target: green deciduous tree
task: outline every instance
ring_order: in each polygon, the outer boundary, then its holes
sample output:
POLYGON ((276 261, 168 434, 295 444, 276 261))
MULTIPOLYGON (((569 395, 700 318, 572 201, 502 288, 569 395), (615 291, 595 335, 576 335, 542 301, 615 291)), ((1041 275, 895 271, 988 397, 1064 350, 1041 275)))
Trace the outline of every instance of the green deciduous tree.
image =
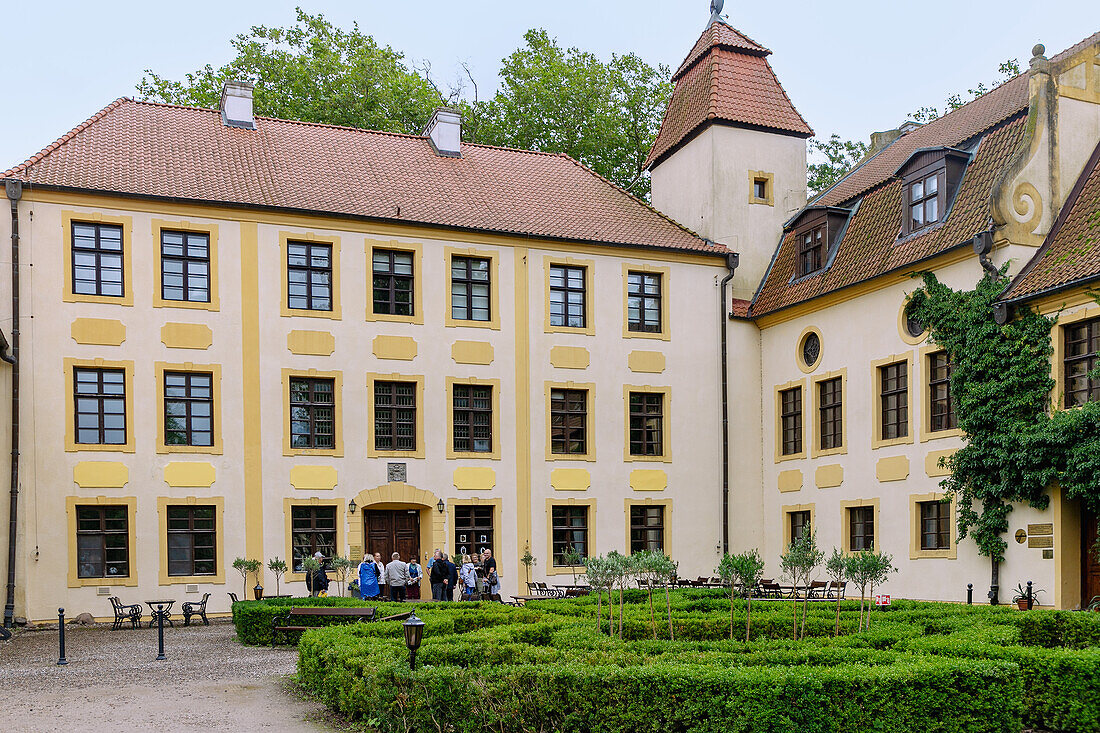
POLYGON ((586 574, 589 586, 597 593, 597 630, 602 633, 602 594, 606 590, 608 594, 608 611, 610 615, 611 601, 611 589, 615 583, 619 572, 616 563, 601 556, 596 557, 590 557, 585 560, 586 574))
POLYGON ((837 182, 867 154, 870 146, 860 141, 843 141, 838 134, 833 134, 828 139, 822 140, 815 137, 809 141, 808 146, 811 156, 817 158, 817 162, 810 162, 807 167, 807 186, 811 195, 819 194, 837 182))
POLYGON ((834 547, 832 553, 827 559, 825 565, 826 573, 830 580, 835 584, 836 594, 836 616, 834 636, 839 636, 841 593, 840 589, 847 577, 847 556, 839 549, 834 547))
POLYGON ((237 570, 242 576, 243 585, 242 596, 242 600, 247 600, 247 592, 248 576, 254 573, 258 573, 263 566, 259 560, 236 557, 232 564, 233 569, 237 570))
POLYGON ((334 556, 331 561, 332 568, 336 576, 337 584, 341 598, 343 596, 346 582, 349 574, 353 568, 357 567, 357 563, 342 556, 334 556))
POLYGON ((733 639, 734 627, 734 607, 736 598, 741 597, 746 600, 746 616, 745 641, 750 641, 751 625, 751 612, 752 592, 762 579, 765 565, 757 550, 753 550, 735 555, 724 554, 717 569, 718 574, 727 589, 730 599, 730 638, 733 639))
POLYGON ((280 595, 280 585, 281 577, 288 571, 287 563, 277 556, 269 560, 267 567, 275 576, 277 586, 276 595, 280 595))

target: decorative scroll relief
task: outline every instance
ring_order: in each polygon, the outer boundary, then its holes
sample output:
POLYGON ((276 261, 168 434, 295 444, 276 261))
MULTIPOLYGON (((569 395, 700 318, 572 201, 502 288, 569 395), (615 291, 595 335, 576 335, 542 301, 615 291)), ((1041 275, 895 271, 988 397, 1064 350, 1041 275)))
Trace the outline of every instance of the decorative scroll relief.
POLYGON ((1033 184, 1026 181, 1019 181, 1013 190, 1012 211, 1015 220, 1021 224, 1030 232, 1034 232, 1043 216, 1043 198, 1033 184))

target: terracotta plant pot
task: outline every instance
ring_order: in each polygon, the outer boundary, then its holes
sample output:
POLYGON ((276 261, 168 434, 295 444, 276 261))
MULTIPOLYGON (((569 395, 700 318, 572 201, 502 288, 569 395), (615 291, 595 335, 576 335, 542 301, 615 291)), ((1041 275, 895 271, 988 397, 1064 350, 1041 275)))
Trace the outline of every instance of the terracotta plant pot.
POLYGON ((1025 599, 1020 599, 1017 601, 1018 609, 1021 610, 1028 610, 1028 601, 1025 599))

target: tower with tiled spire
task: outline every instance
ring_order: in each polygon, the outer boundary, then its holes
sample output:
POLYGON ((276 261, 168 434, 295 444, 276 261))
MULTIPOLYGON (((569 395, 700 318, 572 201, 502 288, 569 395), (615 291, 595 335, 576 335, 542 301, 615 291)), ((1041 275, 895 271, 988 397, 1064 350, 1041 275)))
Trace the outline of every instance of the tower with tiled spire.
POLYGON ((783 223, 806 202, 806 140, 814 133, 791 102, 767 60, 770 51, 727 24, 713 11, 710 23, 673 76, 675 89, 645 166, 651 171, 653 206, 706 237, 729 246, 742 255, 733 286, 734 297, 751 298, 779 240, 783 223))

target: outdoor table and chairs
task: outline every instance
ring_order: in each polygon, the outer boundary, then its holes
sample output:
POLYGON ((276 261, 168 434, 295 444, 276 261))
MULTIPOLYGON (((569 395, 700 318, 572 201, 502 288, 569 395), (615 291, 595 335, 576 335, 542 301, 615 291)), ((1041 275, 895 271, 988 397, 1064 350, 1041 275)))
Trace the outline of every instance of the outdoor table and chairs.
POLYGON ((559 590, 563 595, 563 597, 579 597, 589 595, 591 590, 590 586, 584 585, 555 584, 553 587, 559 590))
POLYGON ((171 610, 174 600, 146 600, 145 603, 150 607, 151 617, 149 624, 150 629, 155 625, 160 617, 163 617, 164 622, 174 627, 172 620, 171 610), (158 610, 159 606, 163 606, 163 610, 158 610))

